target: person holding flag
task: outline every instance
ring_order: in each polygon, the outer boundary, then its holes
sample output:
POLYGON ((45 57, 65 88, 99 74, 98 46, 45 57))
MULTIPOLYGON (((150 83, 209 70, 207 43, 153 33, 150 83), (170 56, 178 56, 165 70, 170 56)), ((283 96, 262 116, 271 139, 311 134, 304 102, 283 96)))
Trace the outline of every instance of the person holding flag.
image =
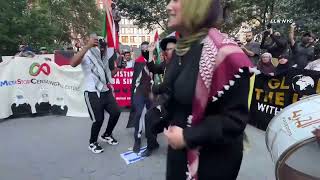
POLYGON ((132 98, 132 104, 129 118, 127 128, 132 128, 133 126, 135 130, 134 133, 134 141, 133 152, 138 153, 140 152, 142 131, 144 127, 144 122, 141 118, 142 113, 145 106, 148 110, 151 105, 151 75, 146 65, 148 58, 149 60, 148 42, 143 42, 141 45, 141 53, 142 55, 135 60, 133 77, 131 90, 132 98))
POLYGON ((116 36, 114 24, 110 9, 110 5, 106 5, 106 13, 105 24, 103 28, 103 37, 98 38, 97 34, 91 34, 88 42, 86 46, 72 58, 70 65, 74 68, 80 64, 84 73, 85 79, 85 90, 84 95, 89 114, 92 121, 91 132, 89 143, 89 150, 96 154, 104 152, 104 150, 98 142, 98 138, 104 119, 104 111, 107 111, 110 115, 108 124, 106 130, 99 139, 104 142, 106 142, 111 145, 117 145, 118 141, 111 135, 117 123, 121 113, 120 109, 113 94, 111 85, 113 80, 112 76, 116 73, 117 69, 115 67, 114 62, 116 59, 115 46, 116 48, 116 36))

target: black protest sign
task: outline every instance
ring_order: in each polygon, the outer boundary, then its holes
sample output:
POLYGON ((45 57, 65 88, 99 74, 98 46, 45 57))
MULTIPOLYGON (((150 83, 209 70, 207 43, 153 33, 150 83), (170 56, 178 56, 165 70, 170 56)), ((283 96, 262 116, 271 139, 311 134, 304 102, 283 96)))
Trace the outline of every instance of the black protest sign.
POLYGON ((273 117, 280 111, 287 106, 296 102, 304 96, 308 96, 314 94, 320 94, 320 72, 292 68, 287 72, 277 76, 267 76, 263 74, 256 75, 254 86, 251 104, 250 113, 250 123, 260 129, 265 130, 273 117))

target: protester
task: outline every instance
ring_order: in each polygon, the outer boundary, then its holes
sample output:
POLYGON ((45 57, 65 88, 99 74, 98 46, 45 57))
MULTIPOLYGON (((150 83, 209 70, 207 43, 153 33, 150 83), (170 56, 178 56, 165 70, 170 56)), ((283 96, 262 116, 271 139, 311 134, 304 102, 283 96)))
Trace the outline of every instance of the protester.
POLYGON ((274 75, 275 69, 275 68, 271 61, 272 59, 272 55, 269 53, 265 53, 261 55, 260 61, 259 61, 257 66, 258 70, 260 70, 263 74, 268 75, 274 75))
POLYGON ((71 66, 76 68, 80 63, 85 76, 85 93, 84 91, 85 100, 89 113, 91 119, 93 123, 91 128, 91 132, 89 144, 89 149, 94 153, 100 153, 104 151, 100 144, 97 142, 100 130, 104 121, 104 111, 106 110, 110 115, 108 124, 106 130, 103 134, 99 139, 104 142, 106 142, 111 145, 117 145, 118 141, 111 135, 118 121, 120 114, 120 110, 114 97, 112 91, 111 87, 109 85, 112 81, 112 74, 116 73, 111 71, 115 70, 114 64, 114 60, 108 58, 106 54, 106 43, 103 39, 99 39, 99 42, 97 37, 92 36, 89 41, 87 45, 78 53, 72 58, 71 62, 71 66), (98 47, 99 44, 100 50, 98 47))
POLYGON ((165 38, 162 40, 161 39, 160 45, 161 49, 165 52, 164 55, 164 60, 167 62, 165 63, 169 63, 169 62, 172 57, 173 52, 175 49, 177 40, 175 36, 172 36, 165 38))
POLYGON ((283 37, 280 32, 274 32, 272 28, 270 28, 263 33, 263 35, 260 48, 262 49, 266 49, 267 51, 267 52, 271 53, 272 57, 274 58, 278 58, 283 54, 287 52, 288 52, 288 44, 286 38, 283 37), (267 42, 268 37, 270 41, 271 42, 267 42))
POLYGON ((292 61, 291 63, 288 55, 282 55, 280 56, 279 57, 279 63, 275 70, 275 75, 278 75, 283 73, 288 72, 288 71, 292 66, 292 61))
POLYGON ((131 59, 131 52, 127 50, 124 50, 123 54, 124 56, 124 60, 126 64, 126 68, 133 68, 134 66, 134 61, 135 60, 131 59))
MULTIPOLYGON (((147 141, 147 149, 143 152, 142 152, 141 156, 146 157, 150 156, 154 150, 158 149, 159 145, 157 141, 157 133, 159 133, 159 131, 155 129, 160 128, 158 127, 154 127, 154 124, 159 124, 159 123, 166 115, 165 108, 161 108, 166 105, 162 103, 165 102, 167 97, 162 95, 158 96, 157 95, 155 99, 154 99, 152 107, 148 110, 145 116, 146 133, 147 141)), ((149 47, 149 61, 147 65, 150 72, 154 74, 155 75, 161 76, 164 74, 165 70, 169 63, 176 45, 176 41, 177 41, 175 37, 168 37, 163 39, 160 43, 160 45, 161 49, 165 52, 164 55, 164 61, 163 61, 159 64, 155 64, 152 57, 153 57, 153 53, 155 49, 155 44, 151 43, 149 47)), ((164 126, 168 123, 164 122, 164 126)), ((153 81, 156 81, 155 77, 153 81)), ((164 127, 162 125, 162 131, 164 127)), ((152 88, 155 89, 156 87, 152 88)))
POLYGON ((148 110, 151 105, 151 76, 149 71, 146 65, 147 60, 149 59, 148 42, 143 42, 141 45, 141 54, 142 54, 139 58, 135 60, 133 77, 131 90, 132 96, 132 103, 131 110, 127 127, 135 127, 134 136, 134 143, 133 150, 136 154, 140 152, 141 143, 141 139, 144 123, 141 117, 144 107, 148 110))
POLYGON ((39 54, 48 54, 48 51, 46 47, 41 47, 40 50, 39 54))
POLYGON ((304 33, 303 35, 300 43, 297 43, 295 40, 295 35, 296 25, 294 22, 290 27, 289 38, 292 51, 293 59, 295 64, 297 64, 297 67, 302 69, 306 67, 308 63, 314 60, 314 48, 315 36, 313 33, 309 32, 304 33))
POLYGON ((31 58, 35 57, 36 54, 33 52, 31 48, 27 45, 21 44, 23 45, 19 45, 19 53, 16 54, 15 57, 27 57, 31 58))
POLYGON ((250 60, 237 44, 227 36, 216 29, 221 12, 220 0, 204 0, 200 2, 192 0, 171 0, 166 8, 169 15, 168 26, 181 33, 182 38, 178 41, 176 50, 166 71, 160 92, 170 95, 168 109, 170 125, 164 132, 169 144, 167 158, 166 180, 183 180, 188 179, 211 180, 215 179, 224 180, 235 180, 238 176, 243 154, 243 136, 248 118, 248 103, 249 81, 250 75, 247 67, 251 66, 250 60))
POLYGON ((260 45, 259 43, 254 41, 254 37, 252 32, 250 31, 246 33, 246 42, 248 42, 244 45, 241 44, 241 48, 244 52, 250 59, 253 64, 256 65, 257 65, 259 61, 260 49, 260 45))

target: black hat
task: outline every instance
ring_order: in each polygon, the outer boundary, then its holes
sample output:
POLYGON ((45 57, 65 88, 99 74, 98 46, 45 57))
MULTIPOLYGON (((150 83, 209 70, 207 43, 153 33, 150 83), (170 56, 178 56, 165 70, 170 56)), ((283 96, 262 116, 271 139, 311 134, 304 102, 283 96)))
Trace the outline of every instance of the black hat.
POLYGON ((316 37, 314 33, 310 32, 307 32, 303 34, 303 37, 307 37, 305 36, 312 37, 314 39, 316 39, 316 37))
POLYGON ((176 45, 177 41, 176 37, 172 36, 169 37, 165 38, 162 40, 161 40, 160 44, 160 48, 164 51, 165 51, 168 43, 175 43, 176 45))

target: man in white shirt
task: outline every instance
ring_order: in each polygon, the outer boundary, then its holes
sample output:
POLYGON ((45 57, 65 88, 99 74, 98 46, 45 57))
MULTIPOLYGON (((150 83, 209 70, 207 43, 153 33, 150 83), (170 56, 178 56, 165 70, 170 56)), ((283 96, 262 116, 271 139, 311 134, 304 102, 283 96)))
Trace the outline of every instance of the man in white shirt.
POLYGON ((131 59, 131 52, 127 50, 124 50, 123 55, 124 53, 124 59, 126 63, 126 68, 133 68, 134 66, 134 61, 135 60, 131 59))
POLYGON ((89 144, 89 149, 94 153, 102 153, 104 150, 97 141, 99 134, 101 128, 104 120, 104 111, 107 111, 110 115, 107 127, 105 133, 101 136, 99 138, 101 141, 106 142, 111 145, 117 145, 118 141, 111 135, 117 123, 120 116, 120 109, 113 95, 111 87, 108 84, 112 83, 112 79, 111 75, 115 69, 113 60, 107 58, 106 53, 106 43, 103 39, 99 39, 99 42, 97 37, 90 37, 90 39, 86 46, 78 53, 72 58, 71 62, 71 66, 77 67, 80 63, 85 76, 85 90, 84 94, 86 103, 90 116, 90 117, 93 122, 91 129, 91 134, 89 144))

